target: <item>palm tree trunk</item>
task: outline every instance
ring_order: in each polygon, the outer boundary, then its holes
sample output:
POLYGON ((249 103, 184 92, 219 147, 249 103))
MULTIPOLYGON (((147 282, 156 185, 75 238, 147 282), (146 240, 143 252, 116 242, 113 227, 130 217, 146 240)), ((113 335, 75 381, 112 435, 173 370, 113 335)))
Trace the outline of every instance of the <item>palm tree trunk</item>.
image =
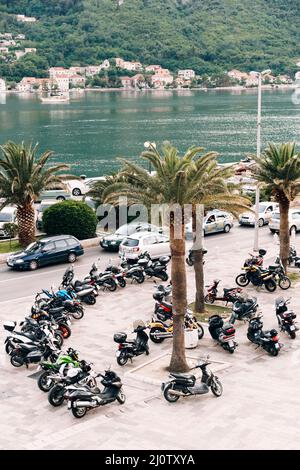
POLYGON ((194 263, 195 279, 196 290, 195 299, 195 312, 204 313, 205 309, 204 298, 204 280, 203 257, 203 242, 202 244, 203 236, 203 207, 197 221, 197 214, 195 206, 193 206, 192 217, 192 226, 194 247, 193 252, 194 263))
POLYGON ((35 240, 35 212, 34 208, 32 204, 28 204, 24 206, 18 206, 17 211, 18 230, 19 242, 24 247, 28 245, 35 240))
POLYGON ((280 257, 284 267, 286 273, 287 269, 288 261, 290 245, 290 238, 289 219, 289 215, 290 201, 284 196, 282 196, 279 201, 280 215, 280 257))
MULTIPOLYGON (((186 281, 185 258, 185 242, 184 235, 181 240, 174 237, 174 222, 170 224, 170 235, 171 261, 172 297, 173 301, 173 347, 169 370, 172 372, 185 372, 189 370, 189 367, 186 360, 184 338, 184 318, 187 306, 187 290, 186 281)), ((185 227, 183 224, 182 229, 183 236, 185 231, 185 227)))

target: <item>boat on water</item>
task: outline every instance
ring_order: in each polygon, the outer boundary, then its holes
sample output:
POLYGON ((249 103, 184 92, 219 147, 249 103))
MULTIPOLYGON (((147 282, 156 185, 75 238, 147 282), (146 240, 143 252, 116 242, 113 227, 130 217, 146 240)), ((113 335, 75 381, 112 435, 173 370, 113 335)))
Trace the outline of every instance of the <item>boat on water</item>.
POLYGON ((69 95, 59 94, 61 95, 51 95, 46 97, 42 97, 40 98, 42 103, 60 103, 69 102, 69 95))

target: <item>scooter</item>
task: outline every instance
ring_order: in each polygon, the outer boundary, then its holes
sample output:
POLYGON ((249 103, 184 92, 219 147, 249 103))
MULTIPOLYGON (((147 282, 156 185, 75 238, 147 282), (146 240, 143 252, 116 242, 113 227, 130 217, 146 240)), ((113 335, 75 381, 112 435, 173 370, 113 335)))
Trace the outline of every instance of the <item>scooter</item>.
POLYGON ((186 397, 194 395, 200 395, 207 394, 211 390, 216 397, 220 397, 224 391, 221 383, 217 376, 215 376, 212 372, 207 370, 207 366, 211 363, 207 361, 208 357, 204 362, 199 362, 193 369, 200 368, 202 373, 201 382, 197 384, 197 380, 195 376, 190 374, 171 373, 170 375, 171 381, 162 384, 161 388, 165 399, 171 403, 177 402, 180 397, 186 397))
POLYGON ((145 275, 144 270, 140 265, 136 264, 133 265, 129 264, 124 255, 121 259, 121 267, 123 270, 126 279, 130 279, 133 282, 137 282, 138 284, 142 284, 145 280, 146 276, 145 275))
POLYGON ((222 296, 218 296, 218 286, 220 282, 220 280, 214 280, 212 285, 210 286, 205 286, 208 287, 207 293, 204 299, 205 303, 212 304, 216 301, 222 301, 226 302, 226 304, 235 302, 237 299, 238 295, 242 292, 242 288, 224 288, 223 290, 223 294, 222 296))
POLYGON ((276 299, 275 304, 276 311, 276 315, 278 323, 280 330, 285 332, 289 335, 291 339, 296 339, 296 331, 299 329, 295 325, 294 321, 297 316, 293 311, 289 311, 287 306, 290 299, 284 301, 283 297, 276 299))
POLYGON ((172 304, 166 300, 170 297, 172 289, 172 285, 166 286, 159 285, 153 295, 155 301, 154 314, 154 318, 160 321, 166 322, 167 321, 172 320, 173 317, 172 304))
MULTIPOLYGON (((152 342, 157 343, 162 343, 166 339, 173 337, 173 321, 167 324, 166 322, 161 321, 153 319, 155 320, 149 323, 150 332, 149 335, 152 342)), ((198 339, 200 340, 204 335, 204 330, 202 326, 193 315, 192 311, 188 309, 185 315, 184 322, 184 327, 190 329, 198 329, 198 339)))
POLYGON ((53 342, 53 338, 49 337, 49 338, 43 340, 38 344, 29 344, 19 343, 11 354, 10 363, 15 367, 20 367, 25 364, 27 368, 29 364, 38 364, 42 361, 47 360, 54 362, 56 361, 59 355, 59 351, 57 347, 53 342))
POLYGON ((278 332, 274 329, 266 331, 263 331, 263 327, 262 316, 258 316, 250 320, 248 329, 247 334, 247 338, 253 343, 257 345, 257 347, 261 347, 268 352, 271 356, 277 356, 280 350, 282 345, 279 343, 278 332))
POLYGON ((145 252, 138 257, 137 264, 143 268, 145 275, 149 277, 149 278, 154 277, 158 278, 163 281, 168 281, 167 265, 170 261, 170 257, 166 256, 160 257, 158 261, 154 262, 151 258, 150 254, 147 252, 145 252))
POLYGON ((264 261, 264 257, 267 253, 267 251, 263 249, 259 249, 259 253, 258 255, 254 255, 250 253, 249 254, 250 258, 247 258, 244 263, 244 267, 248 267, 252 265, 254 265, 262 267, 264 261))
POLYGON ((232 314, 230 318, 229 323, 234 324, 236 320, 248 320, 255 316, 258 308, 257 298, 253 297, 254 298, 250 298, 243 296, 239 296, 232 306, 232 314))
POLYGON ((93 392, 87 387, 81 387, 76 390, 69 392, 68 397, 68 407, 72 412, 73 416, 77 418, 82 418, 88 410, 114 402, 116 400, 121 404, 125 404, 126 397, 122 389, 122 382, 115 372, 108 370, 106 370, 104 375, 99 374, 97 375, 103 377, 101 382, 104 387, 103 392, 93 392))
MULTIPOLYGON (((194 250, 190 249, 187 256, 186 261, 187 265, 191 267, 194 266, 194 250)), ((204 256, 207 252, 207 250, 203 249, 202 251, 204 256)), ((203 259, 203 264, 204 266, 205 262, 203 259)))
POLYGON ((225 350, 232 354, 233 354, 235 350, 238 345, 235 340, 235 329, 233 325, 229 323, 224 323, 223 319, 218 315, 214 315, 209 318, 209 326, 208 328, 212 338, 218 342, 222 347, 225 350))
POLYGON ((149 336, 145 331, 147 327, 142 325, 138 325, 134 330, 134 333, 136 333, 136 339, 132 341, 127 341, 127 334, 122 332, 114 334, 114 341, 119 344, 118 349, 116 353, 117 363, 121 366, 125 365, 128 361, 129 358, 132 363, 132 358, 144 354, 149 355, 149 349, 148 344, 149 336))
POLYGON ((85 280, 83 282, 78 280, 74 280, 74 271, 73 266, 68 267, 63 276, 62 285, 61 283, 60 289, 64 289, 70 294, 73 299, 78 299, 83 302, 89 305, 94 305, 96 302, 96 298, 98 295, 98 290, 97 286, 91 285, 85 280))
POLYGON ((124 288, 125 288, 127 284, 126 279, 126 275, 125 271, 122 267, 114 265, 111 264, 111 261, 110 260, 109 264, 106 269, 104 274, 107 273, 111 273, 116 281, 119 287, 124 288))
POLYGON ((63 307, 66 313, 71 313, 74 319, 81 319, 84 315, 84 309, 80 301, 72 297, 71 293, 64 289, 62 289, 54 293, 53 286, 50 291, 43 288, 41 293, 36 294, 34 305, 44 310, 48 311, 53 308, 63 307))
POLYGON ((89 276, 88 276, 84 278, 84 282, 87 282, 97 289, 101 288, 105 291, 106 290, 108 290, 112 292, 116 290, 118 284, 114 275, 111 271, 107 271, 103 273, 99 273, 96 263, 93 263, 90 271, 89 272, 89 276))

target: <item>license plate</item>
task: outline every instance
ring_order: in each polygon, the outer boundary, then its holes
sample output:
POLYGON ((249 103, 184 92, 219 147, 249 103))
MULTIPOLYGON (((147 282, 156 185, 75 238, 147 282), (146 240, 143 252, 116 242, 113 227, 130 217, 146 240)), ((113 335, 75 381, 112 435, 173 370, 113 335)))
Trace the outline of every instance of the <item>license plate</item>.
POLYGON ((116 350, 116 357, 119 357, 121 353, 122 352, 118 350, 117 352, 116 350))
POLYGON ((293 325, 291 326, 290 327, 290 331, 294 331, 295 330, 295 326, 293 325))
POLYGON ((280 347, 278 343, 276 343, 275 346, 276 349, 279 349, 280 347))

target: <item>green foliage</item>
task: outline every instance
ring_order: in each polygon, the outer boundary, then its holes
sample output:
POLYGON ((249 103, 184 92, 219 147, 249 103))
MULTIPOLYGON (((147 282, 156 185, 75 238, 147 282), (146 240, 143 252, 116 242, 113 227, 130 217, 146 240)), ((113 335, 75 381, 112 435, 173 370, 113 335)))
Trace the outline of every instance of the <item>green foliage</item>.
POLYGON ((181 68, 193 68, 199 74, 219 74, 234 67, 247 71, 258 69, 271 68, 274 73, 292 73, 296 71, 295 61, 299 58, 299 13, 298 2, 294 0, 198 0, 125 0, 119 8, 117 0, 0 0, 0 31, 23 32, 38 50, 36 61, 32 57, 24 58, 20 63, 9 66, 5 64, 0 65, 0 74, 13 80, 19 79, 22 69, 34 76, 45 74, 48 66, 59 65, 69 66, 75 64, 96 64, 107 58, 119 56, 129 60, 135 59, 147 64, 158 63, 175 71, 181 68), (17 23, 12 13, 21 13, 36 16, 38 20, 35 24, 17 23))
POLYGON ((67 234, 72 235, 80 239, 92 238, 96 234, 97 218, 94 212, 86 203, 77 201, 63 201, 50 207, 44 211, 43 218, 43 230, 49 235, 67 234))

